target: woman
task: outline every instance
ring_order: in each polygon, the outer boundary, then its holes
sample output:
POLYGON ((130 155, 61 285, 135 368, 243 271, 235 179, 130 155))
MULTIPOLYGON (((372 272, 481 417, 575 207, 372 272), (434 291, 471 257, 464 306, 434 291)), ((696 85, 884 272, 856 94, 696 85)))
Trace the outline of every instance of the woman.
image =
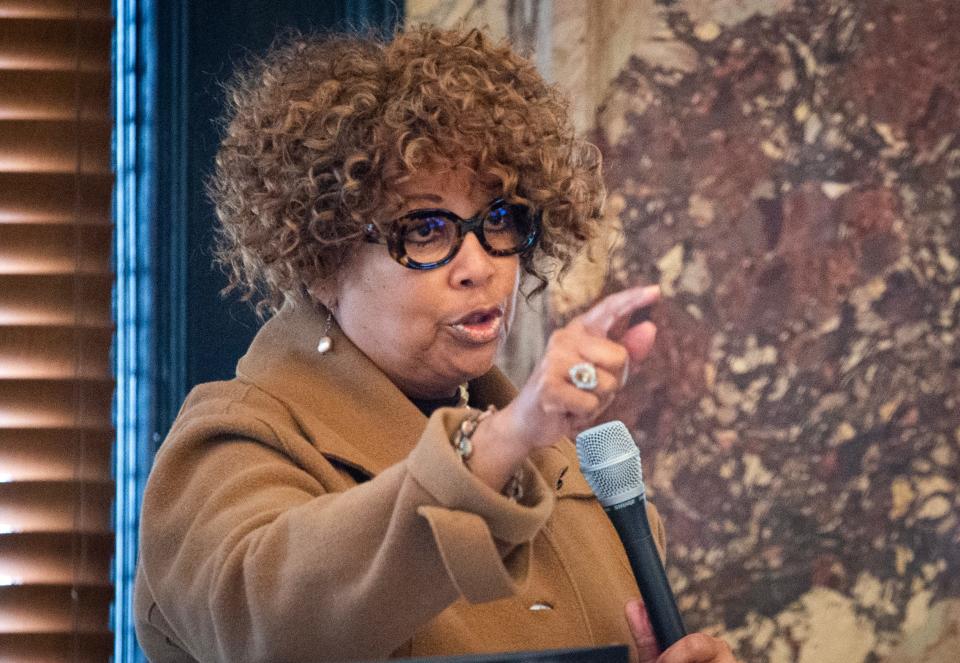
MULTIPOLYGON (((232 270, 233 285, 272 313, 229 381, 199 386, 190 395, 157 456, 144 499, 136 598, 140 641, 152 661, 343 660, 631 643, 642 661, 658 655, 624 552, 581 475, 569 437, 598 418, 653 343, 655 329, 649 321, 623 332, 629 314, 657 301, 657 288, 636 288, 612 295, 553 335, 540 365, 518 393, 493 366, 495 352, 509 331, 521 278, 540 279, 549 263, 562 268, 595 229, 603 194, 597 150, 574 139, 563 101, 527 61, 476 31, 464 33, 422 27, 397 36, 391 43, 356 37, 293 38, 236 78, 228 92, 231 106, 211 190, 222 226, 220 257, 232 270)), ((663 653, 662 662, 733 660, 725 644, 694 634, 663 653)))

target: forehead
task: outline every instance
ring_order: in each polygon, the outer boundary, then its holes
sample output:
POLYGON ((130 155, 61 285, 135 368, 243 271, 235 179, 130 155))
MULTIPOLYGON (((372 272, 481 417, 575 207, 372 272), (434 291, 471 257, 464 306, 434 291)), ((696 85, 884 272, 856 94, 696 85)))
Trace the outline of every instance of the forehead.
POLYGON ((470 169, 464 167, 415 171, 401 179, 396 188, 397 193, 406 201, 424 200, 430 202, 444 202, 451 199, 463 198, 484 200, 497 195, 501 187, 498 179, 493 177, 482 177, 470 169))

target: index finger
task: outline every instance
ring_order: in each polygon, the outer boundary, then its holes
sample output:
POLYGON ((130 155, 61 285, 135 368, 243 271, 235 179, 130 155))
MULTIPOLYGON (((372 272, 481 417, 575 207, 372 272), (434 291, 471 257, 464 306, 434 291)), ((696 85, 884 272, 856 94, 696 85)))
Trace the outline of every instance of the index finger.
POLYGON ((626 318, 635 311, 655 303, 660 299, 660 286, 653 286, 639 286, 627 289, 607 296, 586 312, 580 316, 580 321, 589 333, 607 338, 616 323, 626 318))

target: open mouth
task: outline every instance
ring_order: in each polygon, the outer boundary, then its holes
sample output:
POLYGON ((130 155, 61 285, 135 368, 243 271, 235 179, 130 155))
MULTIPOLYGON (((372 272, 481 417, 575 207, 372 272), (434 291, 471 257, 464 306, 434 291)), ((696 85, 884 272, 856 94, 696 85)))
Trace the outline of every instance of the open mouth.
POLYGON ((498 307, 488 309, 478 310, 469 314, 450 326, 455 336, 464 341, 477 344, 486 343, 499 338, 503 317, 503 313, 498 307))

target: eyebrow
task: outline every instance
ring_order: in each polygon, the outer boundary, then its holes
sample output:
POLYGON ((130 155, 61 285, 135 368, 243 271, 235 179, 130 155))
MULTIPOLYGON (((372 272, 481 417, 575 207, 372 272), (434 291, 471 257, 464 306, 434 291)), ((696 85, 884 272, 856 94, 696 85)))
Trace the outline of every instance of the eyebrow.
POLYGON ((424 193, 405 196, 406 201, 424 200, 430 202, 438 203, 442 203, 443 201, 442 197, 434 194, 424 193))

